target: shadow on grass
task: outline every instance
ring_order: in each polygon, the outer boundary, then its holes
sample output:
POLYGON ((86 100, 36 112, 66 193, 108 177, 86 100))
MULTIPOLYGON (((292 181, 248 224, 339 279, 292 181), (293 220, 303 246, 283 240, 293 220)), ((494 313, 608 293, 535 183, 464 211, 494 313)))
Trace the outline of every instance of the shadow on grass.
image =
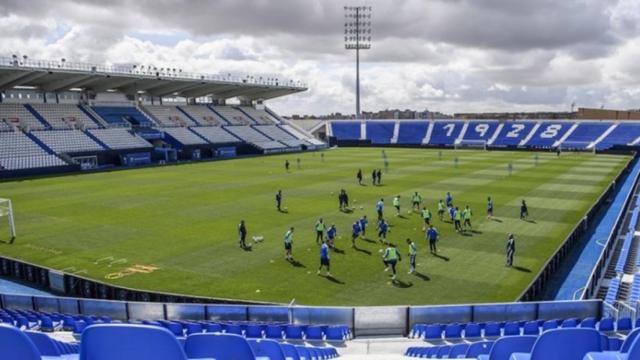
POLYGON ((245 246, 240 248, 242 248, 242 250, 244 250, 246 252, 251 252, 252 250, 252 246, 245 246))
POLYGON ((327 280, 337 284, 343 285, 346 283, 332 276, 325 276, 325 277, 327 280))
POLYGON ((526 219, 522 219, 525 221, 529 223, 537 224, 536 223, 536 221, 534 220, 526 219))
POLYGON ((362 240, 367 242, 370 243, 376 243, 376 241, 375 240, 371 240, 371 239, 365 237, 365 238, 362 239, 362 240))
POLYGON ((518 271, 527 273, 531 273, 531 270, 527 268, 518 266, 512 266, 513 269, 518 271))
POLYGON ((424 281, 430 281, 431 279, 428 275, 420 273, 421 272, 414 272, 413 275, 414 275, 420 279, 424 281))
POLYGON ((292 266, 300 268, 306 268, 306 266, 300 262, 296 260, 293 260, 289 261, 292 266))
POLYGON ((408 288, 413 286, 413 283, 409 282, 405 282, 401 280, 395 279, 397 280, 392 280, 392 284, 394 287, 401 288, 408 288))
POLYGON ((283 214, 288 214, 289 212, 288 210, 284 209, 280 209, 277 211, 283 214))
POLYGON ((365 249, 361 249, 357 247, 354 247, 353 249, 359 252, 366 253, 364 254, 371 255, 371 251, 365 249))
POLYGON ((340 210, 341 212, 349 214, 354 213, 352 212, 354 211, 349 208, 344 208, 340 210))
POLYGON ((450 258, 436 253, 434 253, 433 256, 448 262, 449 260, 450 262, 450 258))
POLYGON ((345 254, 345 251, 340 249, 336 247, 333 247, 332 249, 335 253, 340 254, 345 254))
POLYGON ((495 222, 502 223, 503 221, 497 218, 492 218, 491 220, 495 222))

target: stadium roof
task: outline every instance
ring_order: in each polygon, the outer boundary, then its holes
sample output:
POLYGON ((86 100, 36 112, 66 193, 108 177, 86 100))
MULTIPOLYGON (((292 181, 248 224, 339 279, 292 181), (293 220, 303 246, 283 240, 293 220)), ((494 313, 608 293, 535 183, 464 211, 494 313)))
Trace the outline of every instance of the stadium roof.
POLYGON ((305 83, 276 77, 245 76, 200 74, 184 72, 180 69, 128 64, 116 66, 110 66, 82 63, 72 63, 64 60, 56 61, 22 59, 15 57, 0 57, 0 91, 5 91, 17 87, 31 87, 49 92, 59 92, 74 89, 90 90, 97 93, 109 90, 115 90, 129 94, 143 93, 155 96, 168 96, 172 95, 190 97, 212 96, 217 99, 240 97, 251 100, 274 98, 308 90, 305 83))

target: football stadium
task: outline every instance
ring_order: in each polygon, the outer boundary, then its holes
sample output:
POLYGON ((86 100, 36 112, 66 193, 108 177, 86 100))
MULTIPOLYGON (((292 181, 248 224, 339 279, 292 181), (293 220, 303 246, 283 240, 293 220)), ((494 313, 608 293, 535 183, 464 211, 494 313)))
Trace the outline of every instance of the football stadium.
MULTIPOLYGON (((541 2, 538 9, 465 2, 390 5, 368 0, 364 4, 319 3, 307 14, 296 4, 238 2, 251 27, 237 25, 239 8, 229 4, 208 4, 217 11, 198 31, 198 3, 188 10, 170 2, 156 6, 177 23, 161 31, 152 20, 167 21, 132 3, 87 5, 68 1, 45 14, 40 28, 7 27, 7 38, 0 41, 0 359, 161 360, 211 359, 224 360, 280 360, 446 358, 481 359, 640 359, 640 161, 640 111, 605 109, 604 100, 626 110, 637 104, 637 88, 620 58, 630 32, 612 24, 613 38, 600 39, 619 50, 585 57, 584 62, 597 58, 602 74, 591 74, 582 63, 559 68, 570 75, 545 82, 560 61, 546 61, 533 81, 526 64, 515 64, 515 59, 488 60, 506 50, 531 54, 549 47, 565 62, 587 52, 585 48, 531 41, 547 28, 519 28, 513 35, 519 47, 477 38, 487 35, 484 25, 469 22, 471 45, 451 35, 438 39, 434 30, 422 40, 448 54, 467 53, 468 60, 446 59, 446 65, 431 65, 432 59, 398 59, 414 56, 387 41, 411 31, 402 46, 417 46, 423 31, 409 27, 397 33, 388 26, 430 9, 444 18, 476 9, 506 32, 519 12, 546 19, 552 10, 541 2), (124 11, 140 16, 139 29, 124 18, 86 28, 76 15, 88 9, 108 15, 124 11), (434 77, 416 90, 402 71, 408 62, 434 77), (295 34, 318 42, 320 56, 306 54, 300 43, 285 44, 295 34), (549 97, 563 80, 571 104, 569 112, 549 97), (388 110, 402 96, 415 106, 447 111, 388 110), (389 52, 373 52, 372 25, 380 21, 380 47, 389 52), (487 87, 478 84, 480 69, 500 80, 487 87), (336 38, 341 52, 325 48, 323 31, 336 38), (298 12, 301 18, 286 24, 277 14, 298 12), (438 89, 441 73, 447 73, 449 84, 438 89), (309 13, 339 28, 329 30, 309 13), (260 40, 273 40, 276 44, 266 50, 260 40), (397 10, 397 19, 387 19, 390 10, 397 10), (599 77, 591 89, 588 76, 599 77)), ((0 16, 7 25, 35 21, 17 4, 0 5, 0 16)), ((591 4, 571 4, 569 21, 595 20, 591 4)), ((609 23, 626 22, 627 7, 608 4, 609 23)), ((551 16, 548 27, 560 24, 551 16)))

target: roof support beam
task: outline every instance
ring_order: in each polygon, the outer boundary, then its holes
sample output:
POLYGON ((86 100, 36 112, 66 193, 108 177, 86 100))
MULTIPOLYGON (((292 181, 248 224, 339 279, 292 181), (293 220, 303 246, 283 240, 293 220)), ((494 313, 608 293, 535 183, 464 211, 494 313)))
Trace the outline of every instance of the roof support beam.
POLYGON ((16 86, 19 86, 48 75, 48 72, 21 72, 13 74, 7 75, 1 78, 0 79, 0 91, 8 90, 16 86))
POLYGON ((113 89, 117 89, 124 86, 137 82, 139 80, 135 78, 108 78, 103 79, 103 81, 99 82, 95 85, 86 88, 90 89, 96 93, 103 92, 107 90, 113 89))
POLYGON ((160 97, 170 95, 175 93, 179 93, 182 91, 192 89, 198 87, 203 84, 185 83, 171 83, 158 87, 157 87, 147 91, 147 93, 151 95, 160 97))
POLYGON ((78 87, 84 84, 91 82, 95 79, 95 75, 80 75, 78 76, 72 77, 65 79, 53 82, 46 84, 41 87, 44 91, 50 92, 57 91, 62 91, 67 90, 71 88, 78 87))

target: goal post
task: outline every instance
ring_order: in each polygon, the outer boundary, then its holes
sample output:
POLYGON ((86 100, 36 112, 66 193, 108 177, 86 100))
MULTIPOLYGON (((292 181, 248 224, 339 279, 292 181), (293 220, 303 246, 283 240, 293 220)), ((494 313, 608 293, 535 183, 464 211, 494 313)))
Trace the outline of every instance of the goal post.
POLYGON ((11 200, 9 199, 0 198, 0 219, 6 216, 8 223, 11 240, 14 240, 16 236, 15 224, 14 219, 13 209, 11 200))
POLYGON ((454 143, 454 149, 458 150, 459 149, 478 149, 487 150, 487 141, 485 140, 459 140, 454 143))

